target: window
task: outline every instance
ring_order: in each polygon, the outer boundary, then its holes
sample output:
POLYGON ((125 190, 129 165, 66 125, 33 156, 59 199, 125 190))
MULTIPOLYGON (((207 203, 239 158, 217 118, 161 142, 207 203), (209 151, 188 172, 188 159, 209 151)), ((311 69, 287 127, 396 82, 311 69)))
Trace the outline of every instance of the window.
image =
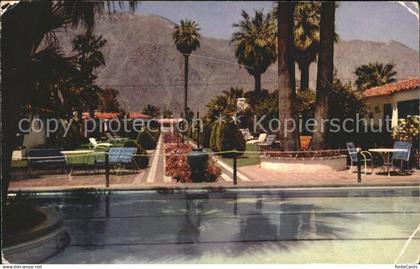
POLYGON ((405 118, 408 116, 416 115, 420 115, 419 110, 419 99, 413 99, 415 100, 410 100, 406 101, 398 102, 398 118, 405 118))

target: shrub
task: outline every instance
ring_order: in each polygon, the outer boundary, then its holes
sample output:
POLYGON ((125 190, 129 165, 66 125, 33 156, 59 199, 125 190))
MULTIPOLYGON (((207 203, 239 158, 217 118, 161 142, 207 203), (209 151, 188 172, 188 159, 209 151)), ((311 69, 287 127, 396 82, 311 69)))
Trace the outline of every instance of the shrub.
POLYGON ((139 168, 147 168, 149 163, 149 158, 148 158, 146 150, 143 149, 141 145, 140 145, 134 141, 130 141, 130 140, 125 142, 123 147, 135 147, 137 148, 137 152, 136 155, 141 155, 143 156, 136 156, 135 159, 136 162, 139 168))
POLYGON ((204 148, 210 148, 210 140, 212 132, 212 128, 213 124, 209 123, 205 123, 203 126, 203 132, 201 133, 200 140, 201 143, 204 148))
POLYGON ((405 119, 400 119, 398 127, 394 129, 393 135, 393 139, 397 141, 407 141, 412 143, 415 148, 418 145, 419 141, 420 116, 410 116, 405 119))
POLYGON ((231 157, 238 156, 242 155, 245 150, 246 146, 246 142, 243 135, 239 130, 236 124, 230 122, 228 123, 222 123, 219 131, 218 148, 220 148, 220 151, 231 151, 235 150, 241 153, 227 153, 223 154, 223 157, 231 157))
POLYGON ((220 127, 221 123, 220 122, 216 122, 213 126, 212 129, 209 143, 210 145, 210 149, 215 152, 216 152, 220 151, 219 144, 220 127))
POLYGON ((227 151, 232 151, 234 150, 242 152, 238 154, 227 153, 221 154, 225 157, 230 157, 242 155, 245 150, 246 142, 242 134, 236 124, 232 122, 218 122, 214 124, 211 135, 210 142, 211 149, 216 152, 227 151))
MULTIPOLYGON (((192 182, 191 177, 191 169, 189 165, 187 160, 187 156, 192 150, 192 145, 185 143, 173 143, 165 145, 166 163, 165 170, 165 174, 175 179, 179 182, 188 183, 192 182)), ((205 177, 204 181, 215 181, 221 174, 221 170, 216 164, 215 160, 210 156, 209 156, 207 173, 205 177)))
POLYGON ((143 149, 147 150, 151 150, 156 148, 156 143, 157 143, 155 138, 148 130, 144 129, 138 134, 137 139, 137 144, 139 144, 143 149))

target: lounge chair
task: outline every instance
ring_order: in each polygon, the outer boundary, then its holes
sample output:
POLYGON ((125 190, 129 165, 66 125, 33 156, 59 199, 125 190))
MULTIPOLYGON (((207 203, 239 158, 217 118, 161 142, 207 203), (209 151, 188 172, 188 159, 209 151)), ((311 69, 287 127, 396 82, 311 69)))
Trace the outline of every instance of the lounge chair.
POLYGON ((98 143, 95 138, 89 138, 90 145, 88 146, 92 149, 97 149, 99 147, 103 147, 108 148, 112 146, 112 144, 110 143, 98 143))
POLYGON ((42 149, 34 149, 28 150, 27 154, 28 162, 28 174, 30 177, 35 169, 42 169, 55 168, 62 169, 65 174, 66 172, 66 163, 65 156, 61 153, 60 149, 52 148, 46 148, 42 149))
MULTIPOLYGON (((353 173, 353 167, 357 167, 357 153, 358 151, 353 142, 347 142, 346 145, 349 154, 350 160, 350 166, 349 173, 353 173)), ((370 152, 366 151, 360 151, 361 159, 360 161, 363 161, 364 167, 364 174, 367 175, 367 163, 370 162, 371 170, 372 175, 373 173, 373 160, 372 155, 370 152)))
POLYGON ((260 143, 257 144, 259 152, 260 151, 268 147, 273 146, 274 142, 275 144, 276 135, 267 135, 266 140, 264 142, 260 143))
POLYGON ((250 130, 247 128, 245 129, 239 129, 239 130, 243 135, 245 140, 248 141, 254 139, 254 138, 251 134, 250 130))
MULTIPOLYGON (((109 152, 107 153, 109 157, 109 164, 111 168, 112 168, 114 172, 116 168, 117 169, 116 174, 118 175, 121 168, 128 165, 132 165, 137 169, 138 169, 138 165, 135 161, 135 157, 137 150, 137 148, 133 147, 112 147, 114 148, 110 148, 109 152)), ((97 165, 104 167, 105 163, 105 160, 97 160, 97 165)))
POLYGON ((407 167, 409 170, 409 163, 410 153, 412 145, 410 142, 398 141, 397 140, 394 144, 394 149, 403 149, 407 151, 395 152, 393 153, 391 159, 391 164, 388 165, 392 165, 393 169, 395 168, 394 166, 394 162, 396 161, 400 161, 400 172, 402 175, 403 171, 403 167, 404 161, 407 162, 407 167))
POLYGON ((119 143, 127 140, 127 138, 123 138, 112 134, 110 133, 105 133, 106 136, 109 142, 110 141, 112 143, 119 143))
POLYGON ((261 133, 258 138, 259 139, 255 139, 245 142, 248 144, 255 144, 262 143, 266 140, 267 136, 267 134, 265 133, 261 133))

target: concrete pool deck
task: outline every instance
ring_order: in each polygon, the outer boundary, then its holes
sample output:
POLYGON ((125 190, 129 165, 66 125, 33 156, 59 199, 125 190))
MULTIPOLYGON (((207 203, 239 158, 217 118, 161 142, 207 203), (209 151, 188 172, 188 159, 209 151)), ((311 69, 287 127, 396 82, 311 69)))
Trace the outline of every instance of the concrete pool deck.
MULTIPOLYGON (((356 173, 348 173, 348 171, 310 173, 310 172, 291 171, 287 173, 280 173, 273 170, 263 169, 256 166, 246 166, 238 169, 248 180, 242 180, 239 176, 238 181, 238 185, 234 186, 231 180, 232 175, 227 172, 217 182, 209 183, 177 183, 173 180, 169 181, 160 174, 151 182, 146 171, 134 174, 118 175, 110 174, 110 189, 122 190, 129 189, 133 190, 166 188, 170 189, 209 188, 242 188, 265 187, 335 187, 384 186, 420 186, 420 170, 414 170, 411 175, 393 175, 389 177, 385 175, 362 175, 362 182, 358 184, 356 173)), ((72 176, 71 181, 66 174, 42 175, 29 179, 24 176, 11 179, 9 191, 49 191, 86 188, 105 189, 105 174, 91 174, 85 175, 82 171, 72 176)))

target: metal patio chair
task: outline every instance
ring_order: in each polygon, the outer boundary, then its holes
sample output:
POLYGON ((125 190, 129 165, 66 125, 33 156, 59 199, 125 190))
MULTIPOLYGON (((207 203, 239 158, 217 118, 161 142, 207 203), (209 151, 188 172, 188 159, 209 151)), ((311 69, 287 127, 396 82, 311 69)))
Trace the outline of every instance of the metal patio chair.
MULTIPOLYGON (((353 171, 353 167, 357 166, 357 153, 358 151, 353 142, 347 142, 346 145, 349 154, 350 160, 350 168, 348 173, 352 173, 353 171)), ((364 174, 367 175, 367 163, 370 163, 371 168, 371 172, 373 175, 373 161, 372 154, 368 151, 360 151, 361 159, 360 161, 363 161, 364 167, 364 174)))

